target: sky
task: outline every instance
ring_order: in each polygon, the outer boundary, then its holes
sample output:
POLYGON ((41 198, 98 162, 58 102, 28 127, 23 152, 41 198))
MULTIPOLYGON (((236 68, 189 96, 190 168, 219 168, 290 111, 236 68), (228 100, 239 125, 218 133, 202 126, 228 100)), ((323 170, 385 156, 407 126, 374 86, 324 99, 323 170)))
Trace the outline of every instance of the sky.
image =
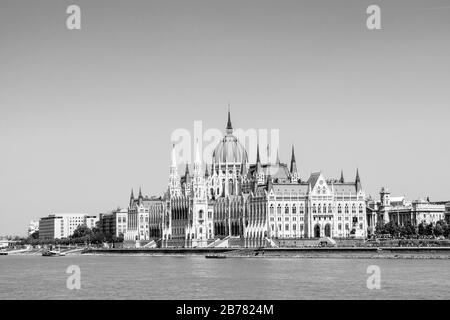
POLYGON ((182 128, 193 132, 194 121, 201 120, 204 128, 225 129, 229 103, 234 128, 279 129, 281 162, 290 162, 291 144, 295 145, 297 164, 301 178, 306 180, 311 172, 322 171, 327 178, 339 177, 341 168, 347 180, 353 180, 358 167, 364 190, 378 200, 380 187, 387 186, 393 195, 406 195, 410 200, 429 196, 431 200, 450 200, 450 149, 448 145, 450 110, 450 5, 448 1, 424 0, 369 1, 231 0, 106 1, 1 0, 0 7, 0 234, 25 235, 29 221, 56 212, 84 212, 96 214, 127 205, 131 188, 141 189, 145 195, 162 195, 167 187, 173 131, 182 128), (68 30, 66 9, 71 3, 81 7, 81 30, 68 30), (381 30, 368 30, 366 9, 372 3, 381 7, 381 30))

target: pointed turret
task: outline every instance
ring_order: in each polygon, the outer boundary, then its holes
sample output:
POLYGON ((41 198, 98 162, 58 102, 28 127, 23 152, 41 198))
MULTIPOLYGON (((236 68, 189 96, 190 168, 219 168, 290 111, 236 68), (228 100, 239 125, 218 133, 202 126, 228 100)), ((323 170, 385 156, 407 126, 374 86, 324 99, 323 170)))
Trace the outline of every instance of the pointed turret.
POLYGON ((175 145, 174 143, 172 147, 171 162, 171 166, 172 168, 176 168, 177 167, 176 156, 175 149, 175 145))
POLYGON ((345 182, 343 172, 343 170, 341 170, 341 176, 339 180, 340 183, 344 183, 345 182))
POLYGON ((208 178, 209 176, 208 166, 206 163, 205 170, 205 178, 208 178))
POLYGON ((298 173, 297 172, 296 160, 295 157, 294 147, 292 144, 292 153, 291 158, 290 171, 291 175, 294 174, 298 173))
POLYGON ((131 192, 129 206, 130 204, 130 208, 133 204, 134 200, 134 192, 132 188, 131 192))
POLYGON ((141 190, 141 186, 139 189, 139 194, 138 198, 140 199, 143 198, 142 191, 141 190))
POLYGON ((357 193, 358 192, 362 189, 362 187, 359 174, 359 170, 357 169, 355 181, 357 193))
POLYGON ((190 163, 186 162, 185 175, 185 176, 187 182, 188 178, 190 178, 189 168, 189 164, 190 163))
POLYGON ((257 145, 257 152, 256 167, 256 171, 259 172, 260 172, 262 168, 260 159, 259 146, 259 142, 257 145))

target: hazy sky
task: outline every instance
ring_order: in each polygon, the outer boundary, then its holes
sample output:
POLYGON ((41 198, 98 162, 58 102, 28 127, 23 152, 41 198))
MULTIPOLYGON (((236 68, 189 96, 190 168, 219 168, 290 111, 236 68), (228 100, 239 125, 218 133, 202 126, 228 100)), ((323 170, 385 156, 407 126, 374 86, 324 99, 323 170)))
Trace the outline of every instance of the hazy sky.
POLYGON ((144 194, 161 195, 167 186, 170 161, 170 134, 179 127, 193 131, 194 120, 202 120, 204 128, 225 128, 227 105, 231 102, 233 124, 237 128, 280 129, 281 161, 289 161, 291 143, 295 144, 298 169, 303 179, 319 169, 328 177, 338 177, 341 167, 347 179, 353 179, 358 166, 365 191, 377 198, 380 187, 388 186, 393 195, 406 195, 410 199, 429 196, 433 200, 450 200, 450 149, 448 144, 450 107, 450 7, 449 1, 312 1, 219 0, 137 1, 35 1, 1 0, 0 9, 0 234, 25 234, 29 221, 54 212, 81 212, 96 213, 127 205, 130 189, 142 186, 144 194), (69 31, 66 27, 66 7, 71 4, 80 5, 82 13, 82 30, 69 31), (382 30, 369 31, 366 27, 366 9, 371 3, 381 6, 382 30))

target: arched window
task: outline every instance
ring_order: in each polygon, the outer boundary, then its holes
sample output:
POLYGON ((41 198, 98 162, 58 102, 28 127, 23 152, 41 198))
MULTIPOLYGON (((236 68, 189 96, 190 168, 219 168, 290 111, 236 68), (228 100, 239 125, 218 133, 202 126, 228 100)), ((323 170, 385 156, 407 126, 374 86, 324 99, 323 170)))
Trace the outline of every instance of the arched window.
POLYGON ((302 203, 300 206, 300 213, 303 214, 304 212, 304 208, 302 203))
POLYGON ((281 214, 281 204, 278 204, 277 209, 277 214, 281 214))
POLYGON ((342 231, 342 226, 339 222, 338 227, 339 232, 341 229, 342 231))
POLYGON ((338 213, 342 213, 342 207, 340 203, 338 206, 338 213))
POLYGON ((287 204, 285 207, 285 214, 289 214, 289 207, 287 204))
POLYGON ((345 204, 345 213, 349 213, 349 211, 348 204, 345 204))
POLYGON ((199 213, 199 219, 203 219, 203 210, 200 210, 199 213))
POLYGON ((327 213, 327 208, 325 203, 323 206, 323 213, 327 213))
POLYGON ((332 206, 330 203, 328 206, 328 213, 332 213, 332 206))
POLYGON ((318 213, 321 213, 322 209, 321 211, 321 204, 319 204, 318 207, 318 213))
POLYGON ((293 214, 296 214, 296 206, 297 205, 293 204, 292 211, 293 214))
POLYGON ((273 214, 274 212, 274 207, 272 203, 270 206, 270 214, 273 214))
POLYGON ((350 224, 346 223, 345 228, 348 232, 349 229, 349 225, 350 224))
POLYGON ((363 207, 361 203, 359 206, 359 213, 362 214, 363 212, 363 207))
POLYGON ((316 204, 313 204, 313 213, 317 213, 316 204))
POLYGON ((356 212, 356 207, 354 203, 352 206, 352 213, 355 214, 356 212))

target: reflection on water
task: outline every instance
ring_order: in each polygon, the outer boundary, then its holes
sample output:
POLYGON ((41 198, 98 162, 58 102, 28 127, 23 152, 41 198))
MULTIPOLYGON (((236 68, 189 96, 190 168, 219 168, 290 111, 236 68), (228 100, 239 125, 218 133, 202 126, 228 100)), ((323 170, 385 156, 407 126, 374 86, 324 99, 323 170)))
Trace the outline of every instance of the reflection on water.
POLYGON ((246 258, 224 259, 206 259, 201 256, 186 257, 152 256, 77 256, 55 257, 27 256, 0 256, 0 299, 446 299, 450 298, 450 260, 330 259, 281 259, 272 258, 264 259, 246 258), (69 275, 65 271, 69 265, 78 265, 81 270, 81 290, 67 290, 66 281, 69 275), (367 290, 366 280, 370 275, 366 273, 368 265, 378 265, 381 269, 381 290, 367 290))

